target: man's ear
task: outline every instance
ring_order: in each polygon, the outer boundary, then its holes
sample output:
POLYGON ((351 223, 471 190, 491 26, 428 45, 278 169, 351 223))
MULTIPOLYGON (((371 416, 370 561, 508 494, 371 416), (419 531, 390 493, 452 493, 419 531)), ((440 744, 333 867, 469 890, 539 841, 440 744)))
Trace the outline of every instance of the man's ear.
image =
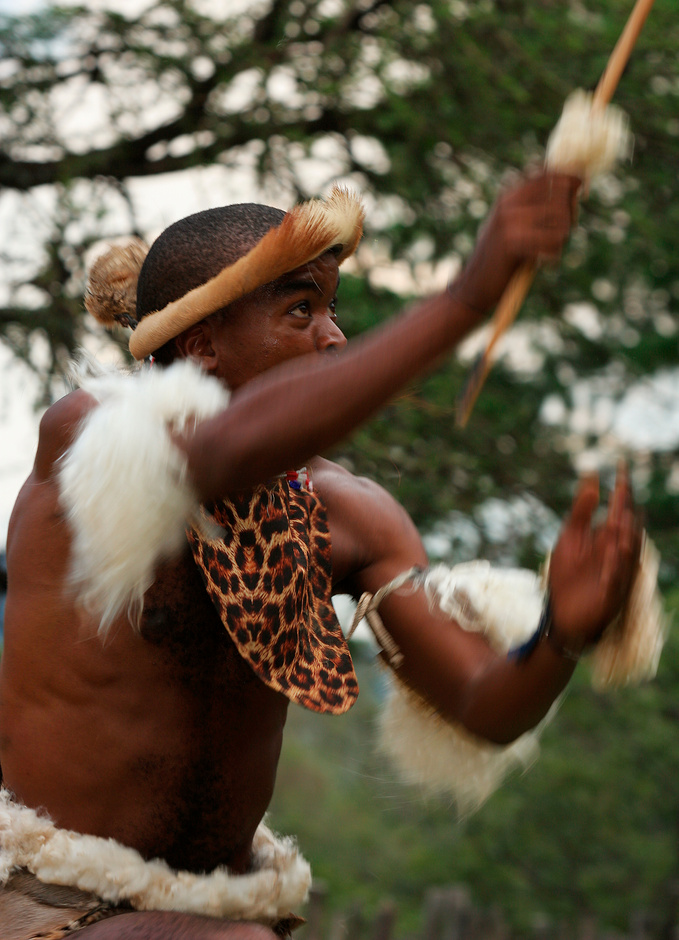
POLYGON ((177 350, 181 358, 188 358, 194 360, 207 372, 213 371, 217 365, 217 358, 212 345, 212 334, 209 324, 205 321, 201 321, 184 331, 176 337, 175 342, 177 350))

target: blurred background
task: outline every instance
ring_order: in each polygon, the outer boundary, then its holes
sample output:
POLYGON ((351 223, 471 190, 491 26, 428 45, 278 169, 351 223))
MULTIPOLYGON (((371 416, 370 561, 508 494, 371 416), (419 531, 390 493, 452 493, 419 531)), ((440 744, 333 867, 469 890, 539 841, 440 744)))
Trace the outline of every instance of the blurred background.
MULTIPOLYGON (((344 267, 338 314, 348 336, 370 328, 418 296, 443 286, 465 260, 494 198, 513 173, 541 162, 546 141, 571 90, 595 86, 632 7, 632 0, 435 0, 416 4, 399 0, 124 0, 61 5, 2 0, 0 10, 0 550, 16 491, 31 467, 40 412, 66 389, 63 368, 81 346, 110 361, 125 362, 125 336, 107 337, 83 312, 85 266, 106 241, 136 233, 150 242, 165 226, 192 211, 230 202, 261 201, 284 208, 339 181, 362 193, 367 209, 366 234, 356 256, 344 267)), ((661 584, 669 611, 679 604, 679 368, 677 352, 679 186, 679 27, 675 0, 656 0, 614 101, 627 112, 636 144, 631 161, 591 185, 560 267, 541 270, 519 320, 506 340, 466 429, 455 427, 455 400, 485 335, 471 336, 455 357, 413 387, 329 456, 390 488, 416 520, 432 558, 452 563, 476 557, 536 569, 555 538, 579 473, 597 468, 607 489, 620 456, 629 460, 635 492, 662 558, 661 584)), ((643 916, 653 936, 675 938, 679 859, 678 649, 671 634, 655 684, 606 696, 592 692, 584 667, 544 738, 542 759, 526 776, 517 776, 468 820, 400 785, 374 750, 374 722, 383 689, 367 641, 355 644, 363 695, 349 717, 334 720, 293 710, 271 818, 273 827, 294 833, 327 887, 329 911, 360 903, 370 918, 385 898, 395 899, 400 935, 416 936, 423 898, 431 885, 464 883, 480 907, 498 906, 516 932, 547 923, 596 923, 602 931, 624 933, 643 916)))

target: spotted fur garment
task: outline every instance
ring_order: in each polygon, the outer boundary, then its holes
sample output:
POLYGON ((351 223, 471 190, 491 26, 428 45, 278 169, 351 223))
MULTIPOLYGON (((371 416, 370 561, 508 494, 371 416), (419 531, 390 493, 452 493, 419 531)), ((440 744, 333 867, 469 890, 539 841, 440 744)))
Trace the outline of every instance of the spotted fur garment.
POLYGON ((292 701, 318 712, 344 713, 357 699, 358 687, 351 656, 331 602, 331 539, 324 508, 316 494, 306 489, 294 489, 282 478, 272 485, 258 487, 253 494, 207 506, 203 511, 224 532, 219 539, 206 538, 195 529, 189 531, 189 541, 207 590, 228 633, 251 668, 270 687, 283 693, 292 701))

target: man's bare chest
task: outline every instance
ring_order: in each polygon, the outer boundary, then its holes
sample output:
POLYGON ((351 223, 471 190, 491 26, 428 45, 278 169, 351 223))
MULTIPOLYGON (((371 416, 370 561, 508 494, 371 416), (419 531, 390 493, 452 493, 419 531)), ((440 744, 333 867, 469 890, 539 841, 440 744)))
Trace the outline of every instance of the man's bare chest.
POLYGON ((166 662, 170 667, 175 680, 189 686, 196 685, 196 691, 203 695, 210 691, 233 696, 235 689, 240 696, 249 688, 256 689, 261 684, 243 660, 224 627, 203 583, 199 572, 187 547, 181 557, 161 567, 153 584, 145 596, 141 627, 142 638, 152 647, 159 662, 166 662))

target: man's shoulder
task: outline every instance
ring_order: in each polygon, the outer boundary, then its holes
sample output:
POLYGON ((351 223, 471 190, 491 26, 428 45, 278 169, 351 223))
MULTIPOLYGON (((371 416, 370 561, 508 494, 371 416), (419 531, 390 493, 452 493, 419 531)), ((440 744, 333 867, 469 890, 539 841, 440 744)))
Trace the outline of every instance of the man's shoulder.
POLYGON ((41 417, 35 469, 39 477, 46 478, 50 475, 56 462, 66 451, 76 438, 85 418, 97 405, 96 399, 82 389, 76 389, 63 397, 49 407, 41 417))
POLYGON ((333 545, 333 565, 337 572, 339 581, 388 558, 398 559, 399 570, 421 561, 421 542, 414 523, 405 509, 389 492, 373 480, 355 475, 344 468, 327 460, 312 463, 314 485, 327 510, 333 545))
POLYGON ((321 457, 315 457, 311 464, 313 484, 323 501, 327 504, 339 501, 350 501, 359 504, 365 501, 383 500, 394 501, 389 493, 381 486, 372 479, 354 474, 340 464, 321 457))
POLYGON ((43 421, 66 423, 71 423, 79 421, 97 405, 96 399, 82 388, 76 388, 59 399, 47 408, 43 416, 43 421))
MULTIPOLYGON (((55 526, 61 518, 61 512, 59 507, 56 471, 59 459, 66 451, 76 437, 83 420, 96 404, 93 398, 80 390, 68 394, 46 409, 40 421, 38 443, 33 468, 18 495, 13 508, 8 531, 8 548, 13 545, 20 532, 29 538, 39 537, 42 546, 51 540, 56 532, 55 526)), ((20 538, 17 544, 26 544, 26 538, 20 538)))

